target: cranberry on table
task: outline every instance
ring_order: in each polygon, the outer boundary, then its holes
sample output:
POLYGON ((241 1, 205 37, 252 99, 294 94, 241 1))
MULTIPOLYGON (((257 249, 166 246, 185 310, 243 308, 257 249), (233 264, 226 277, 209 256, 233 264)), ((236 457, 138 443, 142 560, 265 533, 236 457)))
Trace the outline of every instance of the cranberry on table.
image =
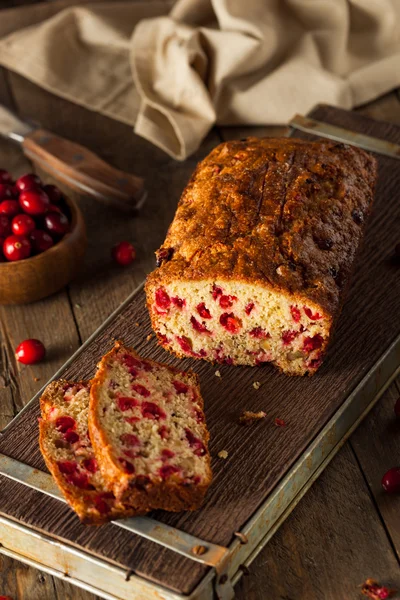
POLYGON ((10 173, 7 171, 3 169, 0 169, 0 182, 3 183, 10 183, 12 182, 12 178, 10 173))
POLYGON ((19 204, 17 200, 13 199, 8 199, 1 202, 0 203, 0 214, 4 214, 9 217, 13 217, 22 212, 19 204))
POLYGON ((10 233, 11 235, 11 226, 9 218, 5 215, 4 214, 0 214, 0 237, 7 237, 10 233))
POLYGON ((69 228, 69 222, 66 216, 62 213, 50 212, 45 215, 44 222, 45 229, 51 234, 57 236, 62 236, 68 232, 69 228))
POLYGON ((48 185, 43 186, 43 190, 45 191, 49 198, 51 203, 54 204, 58 204, 62 198, 62 194, 58 187, 57 186, 48 184, 48 185))
POLYGON ((31 253, 31 245, 27 237, 23 236, 11 235, 5 239, 3 246, 3 252, 6 259, 10 261, 16 261, 25 259, 29 257, 31 253))
POLYGON ((27 339, 20 343, 16 349, 16 359, 20 362, 28 365, 36 363, 42 360, 45 356, 46 350, 43 344, 40 340, 34 339, 27 339))
POLYGON ((36 175, 32 173, 29 173, 22 176, 16 181, 15 185, 17 189, 21 192, 26 190, 38 188, 41 184, 40 178, 36 175))
POLYGON ((54 204, 50 203, 48 206, 48 211, 49 213, 54 212, 61 214, 63 214, 61 208, 58 206, 54 204))
POLYGON ((53 238, 48 233, 43 230, 35 229, 30 233, 29 237, 34 253, 38 254, 43 252, 47 250, 54 245, 53 238))
POLYGON ((12 188, 9 184, 3 183, 0 182, 0 200, 2 200, 11 199, 13 194, 12 193, 12 188))
POLYGON ((20 205, 25 212, 31 215, 41 215, 46 213, 48 209, 50 203, 49 198, 46 193, 42 190, 38 189, 31 189, 21 192, 19 197, 19 201, 20 205))
POLYGON ((122 266, 126 266, 132 263, 136 256, 136 252, 134 246, 130 243, 126 241, 122 241, 114 246, 112 249, 112 257, 116 263, 122 266))
POLYGON ((25 236, 30 234, 36 227, 35 220, 34 222, 33 218, 26 214, 21 214, 14 217, 12 221, 11 226, 12 230, 15 235, 20 235, 25 236))
POLYGON ((386 472, 382 479, 382 486, 386 492, 391 494, 400 492, 400 467, 392 468, 386 472))

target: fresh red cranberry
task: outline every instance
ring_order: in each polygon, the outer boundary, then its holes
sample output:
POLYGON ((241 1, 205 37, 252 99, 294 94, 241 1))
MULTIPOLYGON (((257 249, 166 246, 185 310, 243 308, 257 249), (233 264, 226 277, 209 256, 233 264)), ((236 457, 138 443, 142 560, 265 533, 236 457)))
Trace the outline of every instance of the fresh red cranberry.
POLYGON ((95 490, 94 485, 90 484, 88 475, 85 473, 73 473, 67 477, 67 481, 71 484, 79 488, 79 489, 88 490, 95 490))
POLYGON ((121 459, 120 457, 119 461, 125 473, 129 474, 133 474, 135 473, 135 469, 134 465, 130 462, 124 459, 121 459))
POLYGON ((9 218, 4 214, 0 214, 0 236, 2 237, 6 237, 11 234, 11 226, 9 218))
POLYGON ((20 235, 27 236, 34 230, 36 226, 35 222, 32 217, 26 214, 19 214, 13 218, 11 225, 12 230, 15 235, 20 235))
POLYGON ((185 306, 186 306, 186 300, 178 297, 172 297, 171 300, 172 304, 178 308, 181 309, 185 306))
POLYGON ((9 185, 4 183, 0 183, 0 200, 4 200, 11 199, 12 197, 12 187, 9 185))
POLYGON ((54 245, 53 238, 46 232, 42 230, 36 229, 30 233, 29 237, 32 247, 34 253, 37 254, 41 253, 47 250, 54 245))
POLYGON ((73 444, 79 441, 79 436, 76 432, 69 430, 65 433, 64 438, 68 443, 73 444))
POLYGON ((27 365, 34 364, 42 360, 45 356, 46 350, 42 342, 36 339, 27 339, 20 343, 16 349, 16 357, 18 361, 22 363, 27 365))
POLYGON ((20 205, 24 212, 34 216, 46 214, 47 210, 50 203, 47 194, 43 190, 39 189, 28 189, 20 193, 19 200, 20 205))
POLYGON ((400 397, 399 397, 396 402, 394 406, 394 411, 397 418, 400 418, 400 397))
POLYGON ((141 420, 140 418, 135 416, 130 416, 132 417, 124 417, 125 421, 131 424, 137 423, 138 422, 141 420))
POLYGON ((255 306, 253 302, 251 302, 247 304, 245 308, 245 313, 248 315, 250 315, 255 306))
POLYGON ((48 185, 43 186, 43 189, 48 196, 51 203, 55 205, 59 203, 62 198, 62 194, 58 187, 55 186, 50 184, 46 184, 48 185))
POLYGON ((128 410, 130 410, 139 405, 138 401, 135 398, 122 396, 117 398, 117 404, 120 410, 124 412, 128 410))
POLYGON ((212 333, 207 329, 207 327, 198 321, 197 320, 193 315, 190 320, 191 323, 193 328, 194 329, 199 332, 202 333, 208 334, 212 333))
POLYGON ((176 454, 172 451, 168 449, 163 449, 161 453, 161 459, 163 460, 167 460, 173 458, 175 455, 176 454))
POLYGON ((18 214, 22 212, 19 204, 17 200, 11 199, 9 200, 3 200, 0 204, 0 214, 3 214, 10 218, 11 218, 18 214))
POLYGON ((305 313, 310 320, 318 320, 322 319, 322 315, 321 315, 317 312, 314 313, 313 314, 311 309, 307 307, 303 307, 305 313))
POLYGON ((41 181, 39 177, 33 173, 29 173, 22 176, 16 181, 15 185, 17 189, 21 192, 32 189, 38 189, 41 185, 41 181))
POLYGON ((295 322, 299 322, 301 318, 301 314, 300 309, 296 306, 292 306, 294 305, 290 306, 290 309, 292 317, 295 322))
POLYGON ((161 438, 162 439, 164 440, 168 438, 169 433, 169 429, 164 425, 162 425, 158 430, 158 432, 161 438))
POLYGON ((112 257, 115 262, 121 266, 128 266, 133 262, 136 257, 136 252, 134 246, 130 243, 126 241, 122 241, 115 245, 112 249, 112 257))
POLYGON ((44 225, 47 231, 54 237, 59 237, 63 236, 68 232, 69 228, 69 222, 66 216, 62 213, 57 213, 53 212, 51 213, 47 213, 44 218, 44 225))
POLYGON ((66 433, 67 431, 75 428, 76 424, 75 420, 72 417, 68 416, 61 416, 56 419, 55 424, 56 429, 62 433, 66 433))
POLYGON ((186 438, 189 444, 193 449, 194 450, 194 454, 198 456, 202 456, 206 454, 206 449, 203 443, 200 439, 196 437, 190 429, 186 428, 185 431, 186 438))
POLYGON ((140 441, 138 437, 137 436, 133 434, 125 433, 120 436, 120 439, 123 444, 129 446, 136 446, 140 445, 140 441))
POLYGON ((170 306, 171 300, 167 292, 162 288, 158 288, 156 291, 155 296, 155 301, 157 305, 158 306, 163 309, 168 309, 170 306))
POLYGON ((94 498, 94 503, 97 510, 101 515, 105 515, 109 513, 111 509, 107 503, 102 497, 98 496, 94 498))
POLYGON ((83 465, 85 469, 92 473, 95 473, 97 470, 98 472, 98 464, 96 459, 94 458, 88 458, 83 461, 83 465))
POLYGON ((164 411, 157 404, 150 402, 142 402, 142 413, 143 417, 154 420, 165 419, 166 415, 164 411))
POLYGON ((227 295, 222 295, 220 298, 219 303, 221 308, 226 309, 230 308, 234 305, 232 304, 237 300, 237 296, 227 295))
POLYGON ((54 204, 50 203, 48 206, 47 212, 50 213, 54 213, 63 214, 61 208, 58 206, 54 204))
POLYGON ((242 325, 240 318, 235 317, 233 313, 223 313, 220 317, 220 324, 229 332, 233 334, 238 333, 242 325))
POLYGON ((266 339, 270 337, 270 334, 266 331, 260 327, 258 327, 260 326, 256 327, 249 332, 250 333, 248 334, 257 339, 266 339))
POLYGON ((400 467, 395 467, 397 468, 392 468, 386 472, 382 479, 382 485, 385 491, 390 494, 395 493, 400 493, 400 467))
POLYGON ((180 469, 178 467, 171 465, 163 465, 160 469, 159 473, 162 479, 166 479, 171 476, 179 472, 180 469))
POLYGON ((212 290, 212 296, 214 300, 217 300, 223 293, 222 289, 214 284, 212 290))
POLYGON ((312 352, 313 350, 321 348, 323 344, 323 337, 319 334, 317 334, 312 337, 306 337, 304 340, 303 345, 303 349, 307 352, 312 352))
POLYGON ((192 353, 192 343, 190 339, 184 336, 181 337, 177 336, 176 339, 183 351, 190 354, 192 353))
POLYGON ((12 182, 12 178, 10 173, 7 171, 3 169, 0 169, 0 183, 5 183, 7 184, 12 182))
POLYGON ((19 236, 11 235, 6 238, 3 245, 3 253, 6 259, 10 261, 16 261, 25 259, 29 257, 31 253, 31 245, 27 237, 19 236))
POLYGON ((142 396, 145 397, 149 397, 151 393, 146 387, 140 384, 133 384, 132 387, 132 389, 142 396))
POLYGON ((199 304, 198 305, 196 308, 199 315, 204 319, 210 319, 212 318, 210 312, 206 307, 204 302, 199 304))
POLYGON ((175 380, 172 382, 175 389, 178 394, 185 394, 188 392, 189 388, 187 385, 177 380, 175 380))
POLYGON ((297 331, 293 331, 287 330, 282 333, 282 340, 284 345, 288 345, 292 343, 292 342, 298 334, 298 332, 297 331))
POLYGON ((77 472, 78 468, 78 464, 76 462, 70 461, 60 461, 56 463, 61 473, 69 475, 77 472))

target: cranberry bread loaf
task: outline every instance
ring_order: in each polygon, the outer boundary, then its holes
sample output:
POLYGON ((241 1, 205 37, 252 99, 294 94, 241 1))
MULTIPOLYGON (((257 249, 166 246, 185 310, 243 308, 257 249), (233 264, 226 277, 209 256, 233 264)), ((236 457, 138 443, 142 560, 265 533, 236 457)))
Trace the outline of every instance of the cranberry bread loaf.
POLYGON ((104 476, 110 484, 117 498, 145 511, 159 508, 172 511, 193 510, 199 507, 211 482, 210 458, 207 445, 209 435, 206 428, 201 395, 197 376, 192 372, 184 373, 173 368, 140 357, 132 350, 117 342, 114 349, 103 357, 92 383, 90 395, 89 430, 95 453, 104 476))
POLYGON ((40 448, 48 468, 68 502, 85 524, 100 524, 113 519, 129 517, 138 512, 116 500, 112 491, 108 489, 99 469, 88 434, 89 382, 73 383, 61 380, 49 383, 41 398, 41 407, 42 417, 39 424, 40 434, 39 438, 40 448))
POLYGON ((289 375, 313 374, 321 363, 336 320, 339 315, 372 202, 377 172, 376 159, 360 149, 328 141, 312 142, 295 139, 251 139, 224 143, 216 148, 199 164, 183 194, 164 243, 157 253, 157 269, 149 275, 146 285, 147 302, 153 327, 162 346, 180 356, 188 356, 232 364, 256 365, 270 361, 289 375))

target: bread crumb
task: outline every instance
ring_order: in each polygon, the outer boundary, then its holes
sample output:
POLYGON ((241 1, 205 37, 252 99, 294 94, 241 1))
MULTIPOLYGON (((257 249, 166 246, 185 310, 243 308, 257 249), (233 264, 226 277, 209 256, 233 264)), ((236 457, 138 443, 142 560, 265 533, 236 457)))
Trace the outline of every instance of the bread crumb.
POLYGON ((253 388, 257 390, 261 387, 262 384, 258 381, 254 381, 253 384, 253 388))
POLYGON ((35 382, 38 382, 42 379, 39 377, 35 377, 33 378, 35 382))
POLYGON ((215 371, 215 376, 221 378, 221 374, 219 370, 215 371))
POLYGON ((219 458, 226 459, 228 456, 228 452, 225 450, 223 450, 219 452, 218 455, 219 458))
POLYGON ((82 307, 79 303, 75 303, 75 308, 79 308, 78 309, 82 308, 82 307))
POLYGON ((140 325, 139 321, 138 323, 137 321, 134 325, 136 326, 134 327, 139 327, 140 325))
POLYGON ((250 411, 244 411, 242 415, 239 418, 239 423, 247 425, 252 423, 254 421, 260 420, 266 417, 266 413, 263 411, 255 412, 257 413, 250 411))
POLYGON ((148 341, 153 337, 153 335, 151 332, 146 338, 147 342, 148 341))

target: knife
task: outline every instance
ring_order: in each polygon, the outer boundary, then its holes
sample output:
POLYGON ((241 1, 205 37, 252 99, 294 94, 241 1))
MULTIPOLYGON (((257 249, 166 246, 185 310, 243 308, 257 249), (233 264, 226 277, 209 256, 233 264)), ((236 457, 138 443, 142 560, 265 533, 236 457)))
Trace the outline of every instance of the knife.
POLYGON ((366 150, 394 158, 400 159, 400 146, 391 142, 349 130, 323 122, 318 121, 311 118, 296 114, 289 123, 289 127, 317 136, 321 136, 336 141, 356 146, 366 150))
POLYGON ((21 120, 13 113, 5 107, 0 104, 0 135, 12 140, 20 144, 25 155, 43 170, 77 191, 92 196, 98 200, 127 212, 135 211, 142 206, 146 196, 143 179, 134 175, 118 170, 108 164, 91 151, 82 146, 39 127, 35 127, 21 120))

